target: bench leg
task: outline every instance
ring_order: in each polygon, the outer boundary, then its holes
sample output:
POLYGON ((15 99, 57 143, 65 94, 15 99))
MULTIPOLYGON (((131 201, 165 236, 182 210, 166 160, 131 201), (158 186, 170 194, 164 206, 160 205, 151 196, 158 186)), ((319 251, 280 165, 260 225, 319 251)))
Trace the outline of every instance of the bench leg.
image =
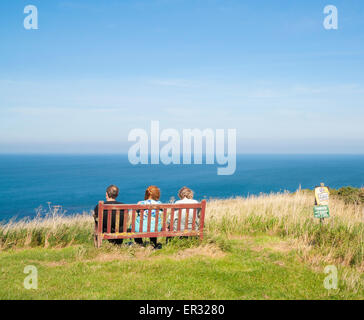
POLYGON ((97 236, 95 232, 94 235, 94 246, 97 247, 97 236))
POLYGON ((103 240, 101 236, 99 234, 98 239, 98 243, 97 248, 100 248, 102 245, 102 240, 103 240))
POLYGON ((96 234, 94 236, 94 244, 96 248, 100 248, 102 244, 102 237, 96 234))

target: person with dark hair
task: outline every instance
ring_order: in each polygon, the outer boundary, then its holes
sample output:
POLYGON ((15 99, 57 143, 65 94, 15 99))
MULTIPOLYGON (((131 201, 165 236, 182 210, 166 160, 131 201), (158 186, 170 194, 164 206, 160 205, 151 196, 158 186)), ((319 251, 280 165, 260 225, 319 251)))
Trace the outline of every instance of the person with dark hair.
MULTIPOLYGON (((114 185, 110 185, 106 190, 106 200, 103 204, 124 204, 121 202, 116 201, 116 197, 117 198, 119 193, 119 189, 118 187, 114 185)), ((111 220, 111 232, 115 232, 116 216, 116 211, 112 209, 111 220)), ((107 233, 107 211, 104 211, 103 218, 103 233, 107 233)), ((120 213, 119 226, 119 230, 123 230, 124 215, 124 211, 122 209, 120 213)), ((97 204, 94 210, 94 217, 96 225, 98 224, 98 206, 97 204)), ((123 243, 123 239, 110 239, 109 242, 115 244, 121 244, 123 243)))
MULTIPOLYGON (((145 192, 145 196, 143 201, 137 203, 141 205, 156 204, 161 204, 160 197, 160 189, 155 186, 149 186, 145 192)), ((161 210, 158 219, 158 230, 155 230, 156 216, 156 211, 154 208, 151 212, 151 221, 150 232, 154 232, 161 231, 162 227, 161 217, 162 213, 161 210)), ((147 232, 148 210, 145 210, 143 214, 143 228, 142 232, 147 232)), ((140 212, 138 212, 135 223, 135 232, 140 232, 140 212)), ((150 238, 151 243, 153 244, 154 248, 159 249, 161 248, 161 244, 157 244, 157 238, 153 237, 154 238, 150 238)), ((143 238, 134 238, 135 242, 143 246, 143 238)))

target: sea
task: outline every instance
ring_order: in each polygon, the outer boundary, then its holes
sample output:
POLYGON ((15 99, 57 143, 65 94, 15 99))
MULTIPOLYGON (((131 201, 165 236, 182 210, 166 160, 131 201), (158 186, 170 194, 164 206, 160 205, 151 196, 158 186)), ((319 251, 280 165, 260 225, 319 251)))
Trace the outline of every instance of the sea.
POLYGON ((300 188, 311 189, 323 182, 331 188, 339 188, 343 186, 364 187, 364 155, 274 155, 270 154, 248 155, 238 155, 235 174, 226 176, 216 174, 219 165, 162 165, 131 165, 126 155, 18 155, 0 155, 0 221, 18 220, 28 217, 32 218, 38 214, 46 214, 50 208, 56 208, 64 214, 87 213, 91 212, 99 200, 104 200, 106 188, 113 183, 121 189, 117 200, 126 203, 135 203, 143 199, 145 189, 150 185, 157 185, 161 191, 161 202, 168 202, 176 198, 178 190, 183 186, 187 186, 194 190, 196 199, 243 197, 263 193, 292 192, 300 188))

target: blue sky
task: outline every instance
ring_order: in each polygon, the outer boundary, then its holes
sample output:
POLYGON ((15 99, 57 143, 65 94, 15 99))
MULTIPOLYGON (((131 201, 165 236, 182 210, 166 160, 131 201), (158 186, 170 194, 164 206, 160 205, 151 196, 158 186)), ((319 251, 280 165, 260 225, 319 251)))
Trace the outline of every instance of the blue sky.
POLYGON ((0 8, 0 153, 15 152, 52 152, 81 153, 126 152, 131 143, 127 141, 128 132, 134 128, 149 128, 151 120, 159 120, 161 128, 237 129, 238 153, 364 153, 364 2, 360 0, 330 1, 313 0, 299 1, 183 0, 121 0, 117 1, 83 0, 1 0, 0 8), (38 7, 39 30, 24 30, 24 8, 28 3, 38 7), (327 30, 323 28, 324 8, 328 3, 338 7, 338 30, 327 30))

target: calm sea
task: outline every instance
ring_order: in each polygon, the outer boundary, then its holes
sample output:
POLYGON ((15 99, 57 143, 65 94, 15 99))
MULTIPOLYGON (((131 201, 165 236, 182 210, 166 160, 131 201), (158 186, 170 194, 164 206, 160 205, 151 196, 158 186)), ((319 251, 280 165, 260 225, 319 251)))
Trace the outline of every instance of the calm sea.
POLYGON ((185 185, 191 187, 195 192, 197 199, 210 198, 223 198, 253 194, 298 190, 299 184, 304 188, 313 188, 321 182, 333 188, 349 185, 359 187, 364 186, 364 155, 238 155, 236 173, 231 176, 217 176, 216 165, 140 165, 134 166, 129 163, 126 155, 0 155, 0 220, 7 220, 12 217, 21 218, 35 215, 35 209, 40 207, 47 208, 49 202, 53 205, 60 205, 70 214, 91 210, 99 200, 104 200, 105 188, 112 183, 120 187, 119 202, 134 203, 143 199, 145 187, 152 184, 161 188, 161 200, 167 202, 171 197, 175 197, 179 188, 185 185))

